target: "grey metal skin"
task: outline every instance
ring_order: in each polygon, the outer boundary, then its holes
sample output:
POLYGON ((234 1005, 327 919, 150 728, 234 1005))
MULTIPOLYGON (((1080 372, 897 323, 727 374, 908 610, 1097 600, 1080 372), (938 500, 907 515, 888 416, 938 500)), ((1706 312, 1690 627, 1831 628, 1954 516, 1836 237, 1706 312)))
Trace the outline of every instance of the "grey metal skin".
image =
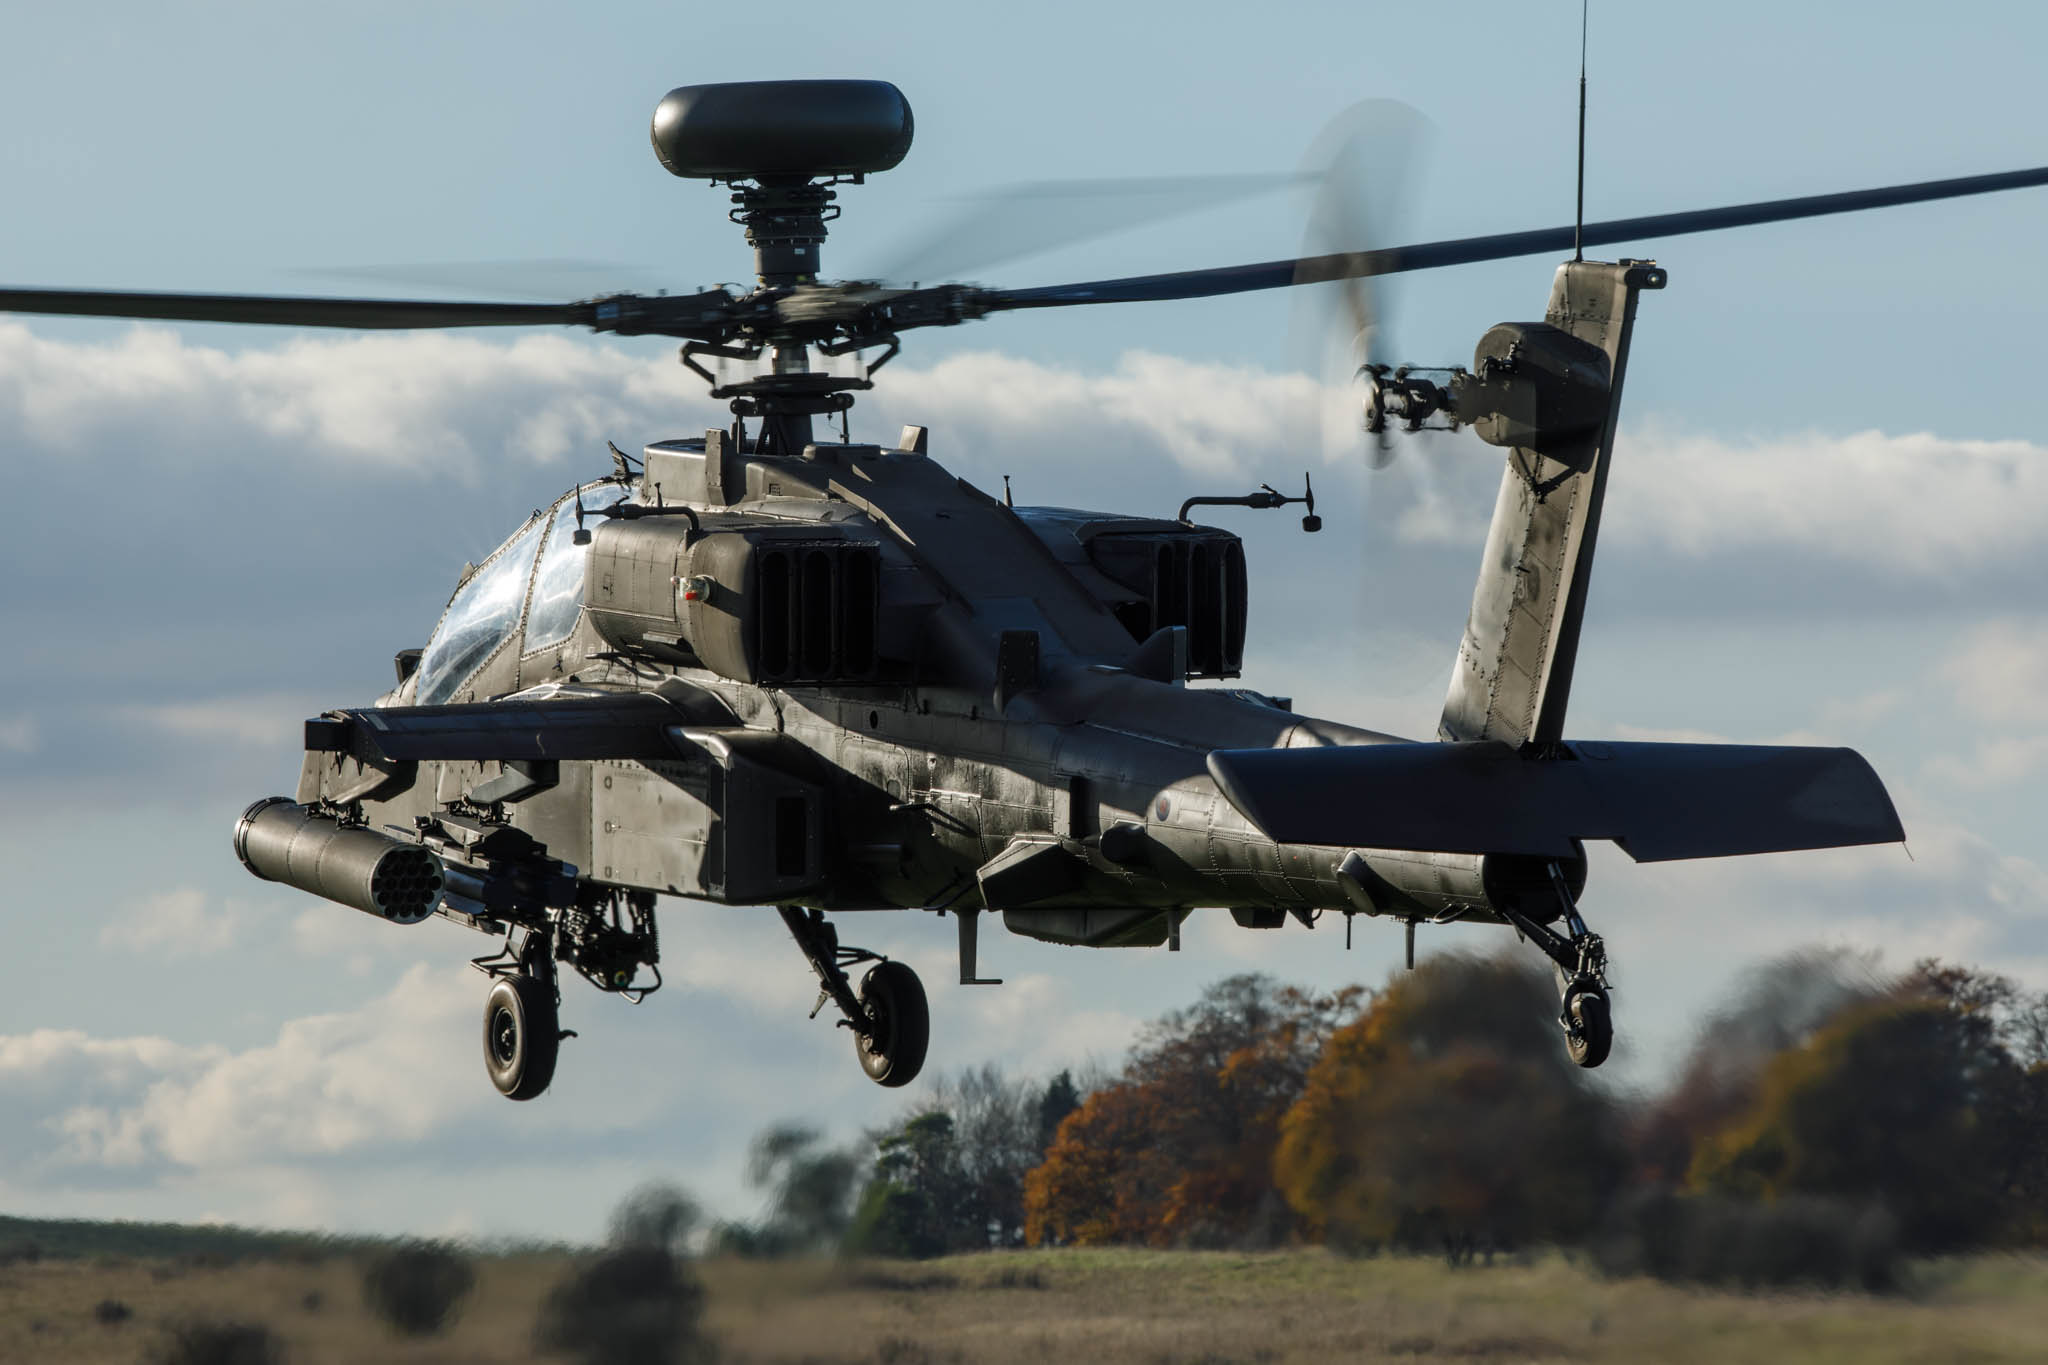
MULTIPOLYGON (((525 654, 516 635, 457 692, 456 702, 477 702, 549 683, 576 688, 685 689, 701 723, 673 754, 562 764, 558 784, 506 808, 511 822, 598 883, 734 903, 785 900, 837 911, 986 904, 975 873, 1019 838, 1048 840, 1073 867, 1070 887, 1003 909, 1012 930, 1064 942, 1165 942, 1168 911, 1204 906, 1353 909, 1430 916, 1485 907, 1479 857, 1371 853, 1382 902, 1363 902, 1339 869, 1349 849, 1282 846, 1262 835, 1222 797, 1204 765, 1212 749, 1376 743, 1392 737, 1302 716, 1234 691, 1195 688, 1135 675, 1123 667, 1139 645, 1014 511, 958 482, 926 455, 822 446, 808 459, 746 462, 755 495, 702 514, 708 525, 732 513, 794 526, 854 527, 884 543, 885 608, 912 601, 916 682, 761 687, 697 666, 653 661, 658 646, 624 654, 588 611, 566 643, 525 654), (740 791, 788 773, 821 792, 802 875, 777 896, 768 876, 732 877, 739 850, 718 857, 740 791), (1038 631, 1040 677, 997 709, 995 665, 1002 631, 1038 631), (753 766, 734 737, 756 742, 753 766)), ((406 827, 501 775, 501 762, 423 762, 407 789, 364 803, 370 825, 406 827)), ((298 800, 334 801, 361 780, 357 763, 341 754, 308 753, 298 800)), ((675 468, 673 446, 650 449, 650 471, 675 468)), ((766 843, 771 816, 759 813, 741 839, 766 843)), ((384 701, 410 704, 417 675, 384 701)), ((665 485, 664 499, 697 492, 665 485)))
MULTIPOLYGON (((926 908, 962 914, 962 980, 973 977, 971 913, 998 910, 1010 931, 1058 943, 1127 947, 1171 941, 1193 908, 1227 907, 1244 926, 1271 927, 1326 910, 1420 920, 1553 921, 1584 886, 1582 853, 1491 853, 1485 828, 1419 851, 1274 839, 1219 787, 1209 762, 1217 752, 1399 744, 1395 736, 1294 713, 1252 692, 1183 685, 1187 639, 1136 632, 1083 543, 1092 526, 1146 524, 1059 509, 1013 509, 948 474, 923 448, 814 444, 800 456, 758 456, 717 433, 653 445, 626 504, 592 512, 581 615, 566 641, 528 650, 526 620, 437 708, 416 710, 418 672, 371 708, 311 722, 297 802, 395 832, 436 829, 452 815, 522 831, 589 887, 839 911, 926 908), (820 591, 876 593, 871 641, 833 624, 779 644, 763 635, 753 598, 769 573, 813 574, 820 591), (775 681, 764 674, 805 669, 827 681, 775 681)), ((1558 740, 1598 527, 1637 292, 1664 283, 1655 266, 1580 262, 1560 266, 1545 322, 1493 329, 1447 403, 1509 454, 1499 503, 1444 714, 1443 739, 1511 744, 1534 762, 1573 761, 1558 740)), ((1845 824, 1805 846, 1898 838, 1896 818, 1869 768, 1849 754, 1845 824)), ((1235 674, 1229 639, 1209 647, 1211 677, 1235 674)), ((464 900, 451 916, 487 929, 504 927, 464 900)), ((1711 832, 1683 856, 1720 851, 1711 832)), ((1689 781, 1682 755, 1667 779, 1689 781)))

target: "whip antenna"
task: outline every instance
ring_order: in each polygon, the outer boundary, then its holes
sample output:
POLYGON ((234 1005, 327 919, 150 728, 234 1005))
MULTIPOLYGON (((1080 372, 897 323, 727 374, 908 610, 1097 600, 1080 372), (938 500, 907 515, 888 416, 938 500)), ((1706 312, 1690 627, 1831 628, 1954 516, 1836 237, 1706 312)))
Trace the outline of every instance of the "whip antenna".
POLYGON ((1574 262, 1583 260, 1582 242, 1585 170, 1586 88, 1587 14, 1590 0, 1582 0, 1581 69, 1579 85, 1579 99, 1577 141, 1577 182, 1574 233, 1574 262))

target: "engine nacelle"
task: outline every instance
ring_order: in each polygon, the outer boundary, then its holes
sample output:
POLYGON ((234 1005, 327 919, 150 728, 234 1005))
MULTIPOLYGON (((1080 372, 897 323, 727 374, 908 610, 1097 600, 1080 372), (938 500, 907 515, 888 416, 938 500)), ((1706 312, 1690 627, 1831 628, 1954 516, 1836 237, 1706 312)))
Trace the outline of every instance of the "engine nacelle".
POLYGON ((430 850, 363 827, 346 827, 284 797, 267 797, 249 806, 237 823, 233 842, 238 858, 258 878, 280 882, 393 923, 413 925, 429 917, 441 901, 445 872, 440 858, 430 850))
POLYGON ((710 514, 693 524, 676 517, 613 521, 594 531, 584 597, 593 623, 606 640, 622 650, 671 663, 702 666, 739 682, 777 684, 864 682, 875 680, 882 664, 882 552, 878 542, 848 535, 836 526, 746 522, 710 514))
POLYGON ((1016 514, 1141 643, 1166 626, 1186 627, 1188 647, 1187 678, 1231 678, 1240 674, 1249 605, 1246 560, 1239 538, 1227 531, 1180 522, 1124 517, 1056 507, 1017 507, 1016 514))

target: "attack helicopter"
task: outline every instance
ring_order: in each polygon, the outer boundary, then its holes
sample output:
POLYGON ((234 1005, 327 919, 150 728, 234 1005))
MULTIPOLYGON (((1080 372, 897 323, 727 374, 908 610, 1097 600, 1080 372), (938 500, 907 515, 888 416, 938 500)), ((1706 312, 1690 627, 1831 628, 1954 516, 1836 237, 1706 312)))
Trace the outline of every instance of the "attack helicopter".
POLYGON ((838 915, 895 909, 952 917, 962 985, 981 985, 977 938, 985 914, 1015 935, 1089 948, 1176 947, 1187 915, 1221 909, 1248 930, 1371 915, 1414 926, 1463 920, 1511 927, 1554 963, 1564 1044, 1580 1066, 1599 1066, 1614 1041, 1608 954, 1582 914, 1587 840, 1610 839, 1640 862, 1898 842, 1904 832, 1883 784, 1860 754, 1841 748, 1572 741, 1565 722, 1638 301, 1668 278, 1652 260, 1585 260, 1583 248, 2048 184, 2048 168, 1233 267, 1022 289, 827 281, 818 258, 841 190, 898 165, 912 145, 912 110, 892 83, 843 80, 687 85, 659 101, 650 139, 671 174, 724 187, 754 255, 758 285, 670 296, 621 293, 565 304, 5 289, 0 311, 350 328, 565 325, 681 340, 680 362, 731 406, 731 426, 620 451, 465 572, 423 646, 399 650, 390 692, 307 720, 297 790, 247 807, 232 845, 250 872, 400 926, 439 916, 491 936, 482 1040, 489 1079, 515 1101, 545 1092, 560 1059, 562 969, 633 1001, 660 987, 659 896, 776 908, 869 1076, 886 1087, 910 1083, 929 1050, 929 1002, 910 966, 841 942, 838 915), (1360 369, 1367 431, 1451 424, 1506 452, 1500 489, 1436 738, 1418 742, 1294 712, 1289 701, 1226 685, 1240 674, 1251 597, 1239 537, 1189 519, 1195 504, 1302 505, 1315 530, 1314 492, 1189 500, 1176 520, 1008 503, 945 471, 917 426, 887 444, 852 441, 848 412, 910 332, 1019 310, 1204 297, 1564 251, 1541 319, 1489 328, 1468 366, 1360 369), (850 375, 813 368, 811 355, 874 357, 850 375), (766 363, 726 379, 705 362, 766 363))

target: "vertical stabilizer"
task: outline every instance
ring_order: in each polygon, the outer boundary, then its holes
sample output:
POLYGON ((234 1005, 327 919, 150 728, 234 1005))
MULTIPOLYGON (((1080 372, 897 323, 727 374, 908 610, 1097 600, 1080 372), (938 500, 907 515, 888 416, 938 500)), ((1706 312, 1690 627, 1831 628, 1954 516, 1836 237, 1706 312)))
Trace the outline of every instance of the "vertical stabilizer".
POLYGON ((1509 451, 1484 558, 1439 727, 1441 740, 1500 740, 1511 744, 1550 743, 1561 738, 1606 485, 1638 291, 1663 287, 1665 272, 1650 263, 1574 261, 1559 266, 1544 324, 1503 324, 1482 337, 1475 363, 1475 389, 1489 395, 1491 412, 1473 423, 1481 437, 1509 451))

